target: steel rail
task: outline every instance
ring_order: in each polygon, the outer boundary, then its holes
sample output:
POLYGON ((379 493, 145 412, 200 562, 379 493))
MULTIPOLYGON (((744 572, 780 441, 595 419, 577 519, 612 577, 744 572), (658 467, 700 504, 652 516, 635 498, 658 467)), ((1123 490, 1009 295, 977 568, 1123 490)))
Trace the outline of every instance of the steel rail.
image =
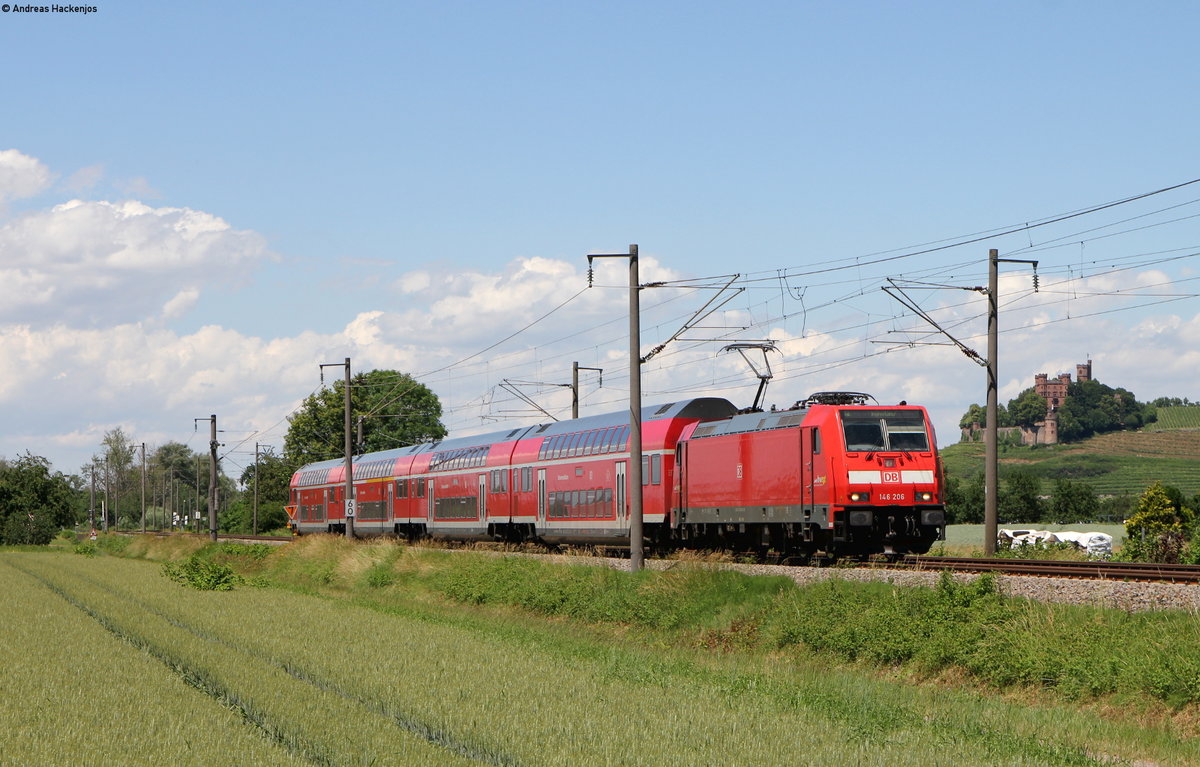
POLYGON ((1000 574, 1126 581, 1145 581, 1179 583, 1200 583, 1200 566, 1146 563, 1091 561, 1030 560, 1016 559, 954 557, 907 556, 891 565, 908 569, 945 570, 964 572, 994 572, 1000 574))

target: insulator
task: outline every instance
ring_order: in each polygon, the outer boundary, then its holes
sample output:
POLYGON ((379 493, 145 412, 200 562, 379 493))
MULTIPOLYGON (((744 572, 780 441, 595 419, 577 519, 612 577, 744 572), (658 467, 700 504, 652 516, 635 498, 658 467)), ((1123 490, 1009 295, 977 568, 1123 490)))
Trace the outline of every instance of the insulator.
POLYGON ((1036 272, 1033 275, 1033 289, 1035 293, 1039 291, 1039 278, 1036 272))
POLYGON ((593 286, 593 278, 594 272, 593 268, 589 264, 588 275, 587 273, 588 283, 589 288, 593 286))

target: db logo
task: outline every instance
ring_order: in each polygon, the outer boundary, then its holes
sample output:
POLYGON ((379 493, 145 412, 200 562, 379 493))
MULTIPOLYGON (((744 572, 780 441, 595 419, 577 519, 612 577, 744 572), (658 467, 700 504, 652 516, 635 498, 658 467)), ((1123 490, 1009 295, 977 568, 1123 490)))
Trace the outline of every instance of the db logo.
POLYGON ((894 471, 884 471, 882 474, 881 481, 885 483, 899 483, 901 480, 900 472, 894 471))

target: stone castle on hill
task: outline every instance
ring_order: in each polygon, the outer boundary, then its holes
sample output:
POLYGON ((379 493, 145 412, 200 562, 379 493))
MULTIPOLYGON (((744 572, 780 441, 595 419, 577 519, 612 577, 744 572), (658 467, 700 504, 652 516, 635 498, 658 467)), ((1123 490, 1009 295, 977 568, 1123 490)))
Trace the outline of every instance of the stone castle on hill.
MULTIPOLYGON (((1039 373, 1034 376, 1034 391, 1046 400, 1047 412, 1044 420, 1036 422, 1032 428, 1022 427, 1002 427, 998 430, 1000 435, 1020 433, 1023 445, 1058 444, 1058 408, 1067 398, 1071 380, 1071 373, 1059 373, 1053 380, 1045 373, 1039 373)), ((1081 382, 1092 381, 1092 362, 1089 358, 1085 363, 1076 365, 1076 381, 1081 382)), ((985 428, 980 424, 972 424, 963 430, 963 438, 969 440, 985 428)))
MULTIPOLYGON (((1058 408, 1067 398, 1071 377, 1069 373, 1060 373, 1055 379, 1051 379, 1044 373, 1037 373, 1034 378, 1034 391, 1047 401, 1047 417, 1042 421, 1035 423, 1033 428, 1015 427, 1020 429, 1023 443, 1027 445, 1040 444, 1058 444, 1058 408)), ((1089 358, 1085 363, 1076 365, 1076 380, 1081 383, 1092 380, 1092 362, 1089 358)))

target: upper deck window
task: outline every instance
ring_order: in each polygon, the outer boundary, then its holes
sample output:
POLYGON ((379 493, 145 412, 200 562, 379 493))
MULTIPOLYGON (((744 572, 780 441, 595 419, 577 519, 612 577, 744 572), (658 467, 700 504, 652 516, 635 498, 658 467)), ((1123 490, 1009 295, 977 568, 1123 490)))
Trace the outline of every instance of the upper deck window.
POLYGON ((846 410, 841 412, 846 451, 930 451, 927 429, 923 413, 918 410, 902 410, 873 409, 869 410, 846 410))

